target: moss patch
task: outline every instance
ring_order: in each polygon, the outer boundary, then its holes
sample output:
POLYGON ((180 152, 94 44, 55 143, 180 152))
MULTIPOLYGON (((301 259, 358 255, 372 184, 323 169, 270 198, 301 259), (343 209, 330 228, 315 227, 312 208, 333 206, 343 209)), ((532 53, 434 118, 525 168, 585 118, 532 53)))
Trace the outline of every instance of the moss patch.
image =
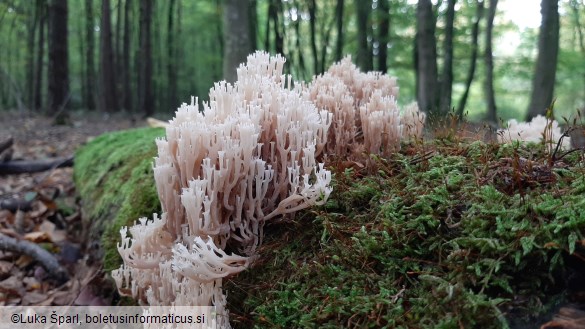
POLYGON ((84 217, 84 225, 89 231, 89 241, 99 240, 104 254, 104 269, 108 272, 120 266, 121 260, 116 249, 116 245, 120 239, 119 230, 123 225, 130 225, 140 217, 151 217, 153 213, 160 212, 160 206, 153 177, 152 166, 153 159, 157 153, 155 138, 164 136, 164 129, 142 128, 105 134, 92 141, 78 150, 75 160, 74 177, 77 189, 83 203, 84 217))
POLYGON ((551 157, 539 145, 507 146, 437 141, 431 144, 405 148, 389 160, 377 160, 377 173, 369 175, 348 170, 335 173, 335 190, 328 204, 322 208, 301 214, 293 221, 270 225, 265 229, 266 239, 255 267, 228 281, 226 287, 233 326, 243 328, 330 328, 349 327, 372 328, 503 328, 518 322, 529 322, 550 309, 562 299, 568 268, 565 261, 574 260, 585 233, 585 174, 583 154, 576 152, 551 165, 551 157))

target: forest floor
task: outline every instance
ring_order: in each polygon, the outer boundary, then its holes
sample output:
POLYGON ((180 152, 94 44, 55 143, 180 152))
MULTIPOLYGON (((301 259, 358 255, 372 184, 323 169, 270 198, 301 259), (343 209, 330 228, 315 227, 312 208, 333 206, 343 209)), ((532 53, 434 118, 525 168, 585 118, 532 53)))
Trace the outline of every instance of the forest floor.
MULTIPOLYGON (((0 234, 36 244, 55 254, 57 259, 71 277, 64 283, 51 279, 43 268, 30 257, 14 252, 0 251, 0 305, 111 305, 113 292, 102 288, 111 285, 103 283, 107 279, 101 266, 101 262, 92 255, 92 246, 86 245, 84 238, 88 232, 83 232, 81 221, 82 216, 72 177, 72 168, 59 168, 33 174, 0 175, 0 203, 11 200, 25 200, 27 208, 14 211, 0 209, 0 234)), ((84 115, 72 114, 71 124, 66 126, 53 126, 50 119, 34 115, 25 115, 14 112, 0 113, 0 143, 10 137, 14 139, 12 160, 34 160, 73 156, 77 148, 102 133, 144 126, 146 122, 138 122, 129 116, 106 116, 95 114, 84 115)), ((578 322, 563 322, 563 312, 556 314, 556 321, 545 328, 583 328, 584 317, 578 322)), ((494 138, 478 132, 479 124, 466 134, 478 139, 490 139, 494 138)), ((576 299, 585 300, 585 296, 578 295, 576 299)))
MULTIPOLYGON (((13 252, 0 251, 0 305, 111 305, 107 295, 100 292, 100 284, 105 278, 100 262, 92 257, 91 246, 85 245, 81 225, 81 213, 72 176, 73 168, 63 167, 37 173, 0 175, 0 232, 3 236, 31 242, 55 254, 58 261, 70 275, 68 282, 59 282, 50 278, 45 269, 28 256, 13 252), (16 202, 22 209, 3 209, 16 202)), ((31 161, 73 157, 78 147, 95 137, 107 132, 137 127, 136 121, 128 115, 109 115, 72 113, 70 125, 54 126, 50 119, 42 116, 16 112, 1 112, 0 117, 0 143, 12 138, 15 144, 3 153, 2 158, 11 152, 11 159, 31 161)))

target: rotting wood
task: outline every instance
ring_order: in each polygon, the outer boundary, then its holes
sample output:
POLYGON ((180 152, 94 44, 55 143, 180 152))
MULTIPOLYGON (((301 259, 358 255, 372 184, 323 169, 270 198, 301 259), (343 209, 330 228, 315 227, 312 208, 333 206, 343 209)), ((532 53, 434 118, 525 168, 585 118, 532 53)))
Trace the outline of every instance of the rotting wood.
POLYGON ((33 173, 40 172, 57 168, 65 167, 69 167, 73 166, 74 161, 74 157, 72 155, 71 157, 61 158, 57 158, 45 160, 31 160, 13 161, 2 163, 0 163, 0 175, 18 174, 27 173, 33 173))

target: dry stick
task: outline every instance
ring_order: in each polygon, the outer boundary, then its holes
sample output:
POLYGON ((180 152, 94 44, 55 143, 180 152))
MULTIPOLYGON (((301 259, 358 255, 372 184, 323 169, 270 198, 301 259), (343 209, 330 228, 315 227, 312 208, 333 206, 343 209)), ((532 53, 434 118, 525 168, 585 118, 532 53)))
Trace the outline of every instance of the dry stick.
POLYGON ((54 169, 54 168, 69 167, 73 165, 73 157, 68 157, 66 158, 59 158, 47 160, 21 161, 13 161, 4 163, 0 163, 0 175, 15 174, 28 173, 32 173, 44 171, 54 169))
POLYGON ((69 276, 63 267, 60 266, 55 256, 36 244, 25 240, 18 240, 0 233, 0 250, 20 253, 29 256, 45 268, 50 276, 56 279, 59 283, 63 283, 69 280, 69 276))

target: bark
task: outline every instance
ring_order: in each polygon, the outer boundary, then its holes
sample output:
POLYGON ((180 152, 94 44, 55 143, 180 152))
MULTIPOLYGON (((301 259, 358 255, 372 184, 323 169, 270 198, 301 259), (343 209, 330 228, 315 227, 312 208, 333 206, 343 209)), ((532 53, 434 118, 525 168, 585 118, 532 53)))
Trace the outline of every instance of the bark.
POLYGON ((68 38, 67 23, 68 13, 67 0, 52 0, 49 6, 49 64, 48 85, 49 97, 48 112, 53 118, 57 124, 64 124, 68 119, 68 115, 65 110, 69 99, 69 82, 68 59, 68 38))
POLYGON ((43 267, 44 267, 48 274, 60 283, 64 283, 69 280, 69 276, 66 270, 62 267, 60 265, 55 256, 36 244, 25 240, 18 240, 0 233, 0 250, 20 253, 29 256, 37 262, 43 267))
POLYGON ((116 82, 114 74, 114 55, 112 45, 112 38, 110 2, 109 0, 102 0, 102 13, 100 35, 100 93, 101 97, 100 106, 100 111, 105 112, 114 112, 118 111, 118 106, 116 92, 116 82))
POLYGON ((257 5, 258 0, 249 0, 248 12, 249 20, 248 31, 249 29, 250 43, 251 51, 255 51, 258 47, 257 42, 257 28, 258 24, 257 5))
POLYGON ((335 61, 340 61, 343 56, 343 50, 344 38, 343 27, 344 5, 344 0, 337 0, 336 5, 335 15, 336 23, 336 29, 337 35, 335 53, 335 61))
POLYGON ((33 92, 34 104, 34 108, 39 110, 42 109, 42 87, 44 67, 43 64, 45 45, 45 28, 47 24, 47 8, 45 0, 37 0, 37 6, 39 7, 40 13, 39 32, 36 57, 36 61, 34 79, 33 92))
POLYGON ((438 100, 438 83, 437 56, 435 32, 435 16, 433 12, 433 6, 430 0, 419 0, 417 6, 417 24, 416 47, 417 59, 416 57, 417 73, 417 100, 421 110, 431 113, 436 113, 438 100))
POLYGON ((235 81, 237 77, 236 70, 239 65, 246 61, 247 56, 251 50, 251 45, 249 33, 248 9, 249 7, 248 0, 224 0, 223 24, 224 40, 224 46, 223 71, 224 77, 227 81, 231 82, 235 81))
POLYGON ((281 0, 270 0, 273 4, 273 11, 270 18, 271 18, 273 22, 275 51, 278 54, 284 55, 284 22, 280 23, 279 19, 279 15, 281 15, 283 10, 283 5, 281 0))
MULTIPOLYGON (((581 53, 584 59, 585 57, 585 34, 583 30, 583 27, 580 20, 580 9, 579 7, 583 4, 579 4, 577 0, 571 0, 570 3, 572 13, 577 34, 578 42, 581 53)), ((585 71, 582 75, 583 86, 584 92, 585 90, 585 71)), ((583 102, 585 105, 585 93, 583 95, 583 102)))
POLYGON ((175 64, 176 62, 176 42, 174 38, 175 37, 174 20, 174 14, 175 0, 169 0, 169 7, 167 25, 167 67, 168 89, 168 96, 167 94, 168 102, 167 106, 172 109, 174 105, 178 105, 177 88, 177 68, 175 64))
POLYGON ((124 17, 122 61, 121 79, 122 79, 123 86, 122 90, 123 108, 128 111, 132 111, 133 109, 132 95, 130 79, 130 43, 131 23, 130 14, 132 6, 132 0, 125 0, 124 9, 124 17))
POLYGON ((316 40, 317 34, 316 27, 316 23, 317 7, 316 0, 309 0, 309 17, 310 37, 311 53, 313 61, 313 74, 316 75, 320 74, 319 69, 319 63, 317 45, 316 40))
POLYGON ((28 109, 34 109, 34 87, 35 57, 34 59, 36 44, 36 35, 38 28, 40 17, 40 11, 41 9, 37 3, 34 7, 29 26, 27 38, 27 47, 26 60, 27 64, 26 77, 26 95, 27 100, 26 102, 28 109))
POLYGON ((473 81, 476 68, 478 53, 478 42, 479 30, 480 22, 483 16, 484 8, 484 0, 478 0, 476 6, 476 12, 475 17, 472 28, 471 55, 469 68, 466 79, 464 92, 458 104, 456 113, 460 117, 462 117, 464 112, 471 85, 473 81))
POLYGON ((145 116, 151 116, 154 112, 152 86, 152 41, 151 37, 152 5, 153 4, 152 0, 142 0, 139 2, 140 8, 140 16, 139 59, 138 104, 140 109, 144 111, 145 116))
POLYGON ((306 77, 306 66, 303 52, 303 48, 301 44, 301 41, 303 37, 301 36, 300 27, 301 19, 299 16, 296 21, 293 22, 293 24, 295 32, 295 42, 297 53, 299 72, 298 73, 301 79, 304 80, 306 77))
POLYGON ((60 158, 45 160, 23 160, 11 161, 0 163, 0 175, 16 174, 29 173, 33 173, 40 172, 57 168, 66 167, 71 167, 73 164, 73 157, 66 158, 60 158))
POLYGON ((378 66, 377 70, 386 73, 388 65, 387 64, 388 49, 390 22, 390 10, 388 0, 378 0, 379 9, 380 21, 378 42, 379 44, 378 61, 378 66))
POLYGON ((95 50, 95 40, 93 4, 93 0, 85 0, 85 16, 86 22, 85 31, 86 37, 85 60, 86 71, 85 74, 85 86, 87 94, 84 96, 86 109, 93 110, 96 108, 95 99, 95 83, 96 79, 95 74, 95 62, 94 58, 95 50))
POLYGON ((369 28, 368 21, 372 5, 370 0, 355 0, 357 24, 357 36, 358 46, 356 62, 358 66, 364 71, 369 71, 373 70, 373 63, 372 52, 368 43, 369 28))
POLYGON ((548 107, 553 103, 553 97, 559 49, 559 32, 560 26, 559 21, 558 0, 541 0, 541 13, 542 19, 539 33, 538 50, 538 54, 536 62, 535 73, 533 78, 532 93, 530 104, 528 110, 527 119, 530 119, 540 114, 545 114, 548 107))
POLYGON ((451 110, 453 75, 453 36, 454 30, 455 8, 456 0, 448 0, 446 16, 445 31, 445 35, 443 47, 444 48, 443 69, 440 85, 441 89, 440 94, 440 103, 439 112, 442 114, 446 114, 451 110))
POLYGON ((495 101, 495 94, 493 85, 494 81, 493 69, 494 71, 493 59, 492 44, 493 24, 497 6, 498 0, 489 0, 488 15, 486 28, 485 51, 484 58, 486 69, 485 91, 487 106, 487 120, 493 123, 497 123, 497 109, 495 101))

